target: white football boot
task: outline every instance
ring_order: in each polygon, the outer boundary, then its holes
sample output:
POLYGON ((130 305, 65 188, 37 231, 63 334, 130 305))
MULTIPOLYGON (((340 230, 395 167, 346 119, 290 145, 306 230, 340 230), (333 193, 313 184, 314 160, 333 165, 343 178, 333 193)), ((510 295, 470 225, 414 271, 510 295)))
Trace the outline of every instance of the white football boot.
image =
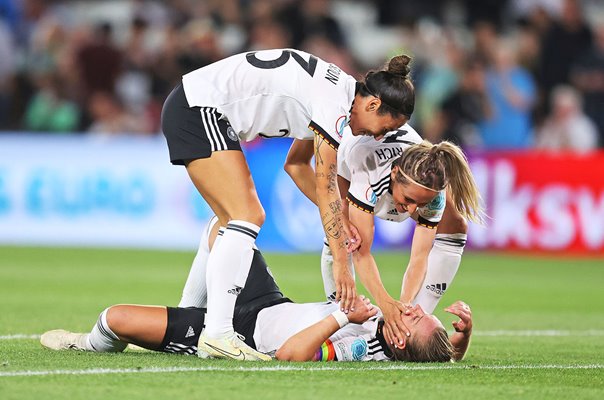
POLYGON ((68 350, 87 351, 86 345, 86 341, 88 334, 82 333, 75 333, 60 329, 58 330, 54 330, 48 331, 41 335, 40 342, 44 347, 54 350, 68 350))
POLYGON ((243 361, 271 361, 272 357, 266 354, 256 351, 244 342, 244 337, 234 332, 222 338, 207 338, 203 331, 200 336, 197 348, 197 353, 200 358, 214 358, 231 359, 243 361))

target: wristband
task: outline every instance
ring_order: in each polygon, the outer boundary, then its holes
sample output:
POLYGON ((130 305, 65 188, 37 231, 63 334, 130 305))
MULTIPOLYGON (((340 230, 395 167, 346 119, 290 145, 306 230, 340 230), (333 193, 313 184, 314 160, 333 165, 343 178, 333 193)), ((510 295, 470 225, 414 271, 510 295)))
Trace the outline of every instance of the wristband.
POLYGON ((349 323, 349 320, 347 316, 343 311, 337 310, 331 314, 335 319, 339 326, 341 328, 345 326, 349 323))

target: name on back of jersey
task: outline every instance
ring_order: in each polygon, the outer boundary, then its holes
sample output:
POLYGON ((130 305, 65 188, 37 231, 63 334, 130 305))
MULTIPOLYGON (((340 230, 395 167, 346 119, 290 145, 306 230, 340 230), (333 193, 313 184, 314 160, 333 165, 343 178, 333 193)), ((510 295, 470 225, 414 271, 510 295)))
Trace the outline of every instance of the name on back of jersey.
POLYGON ((389 161, 394 158, 397 158, 401 156, 403 152, 403 148, 399 147, 384 147, 375 150, 375 153, 378 158, 378 161, 382 164, 389 161))
POLYGON ((325 79, 332 83, 332 84, 337 85, 337 83, 340 77, 341 72, 342 72, 340 68, 335 65, 331 63, 328 66, 327 73, 326 71, 325 79))

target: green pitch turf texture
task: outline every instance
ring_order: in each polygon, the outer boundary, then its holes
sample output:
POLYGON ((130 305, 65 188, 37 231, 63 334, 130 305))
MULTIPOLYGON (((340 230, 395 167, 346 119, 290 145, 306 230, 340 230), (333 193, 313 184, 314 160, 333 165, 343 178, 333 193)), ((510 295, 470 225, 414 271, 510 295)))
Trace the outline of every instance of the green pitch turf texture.
MULTIPOLYGON (((465 361, 455 364, 350 363, 242 363, 145 352, 128 352, 120 354, 101 354, 74 352, 54 352, 41 348, 36 336, 49 329, 62 328, 74 331, 89 331, 103 308, 116 303, 177 304, 193 253, 187 252, 24 248, 0 247, 0 399, 248 399, 370 399, 374 398, 459 399, 503 399, 518 398, 541 399, 604 399, 604 260, 596 260, 475 253, 467 253, 454 283, 442 299, 436 314, 449 329, 452 318, 441 309, 459 298, 472 305, 475 321, 475 336, 465 361)), ((322 301, 322 292, 318 255, 265 255, 284 292, 297 302, 322 301)), ((388 289, 393 295, 398 292, 407 255, 381 254, 376 257, 388 289)))

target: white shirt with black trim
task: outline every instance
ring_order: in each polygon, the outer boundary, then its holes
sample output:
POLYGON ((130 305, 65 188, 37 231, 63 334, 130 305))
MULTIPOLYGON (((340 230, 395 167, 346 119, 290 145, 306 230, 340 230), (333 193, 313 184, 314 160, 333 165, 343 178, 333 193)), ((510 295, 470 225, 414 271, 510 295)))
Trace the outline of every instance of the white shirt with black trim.
POLYGON ((305 52, 291 49, 277 49, 237 54, 184 75, 182 81, 189 106, 214 107, 226 117, 241 140, 250 141, 258 137, 290 137, 300 139, 311 139, 318 133, 334 148, 338 148, 343 130, 349 118, 350 109, 355 96, 356 80, 335 66, 305 52))
MULTIPOLYGON (((254 334, 254 340, 258 351, 272 354, 282 346, 285 341, 299 332, 320 321, 338 309, 338 304, 330 303, 285 303, 266 308, 260 311, 257 317, 254 334)), ((361 325, 350 323, 339 330, 329 338, 333 346, 338 361, 374 361, 391 360, 385 354, 376 336, 381 311, 377 316, 373 317, 361 325)))
MULTIPOLYGON (((372 214, 381 219, 391 221, 400 222, 410 217, 410 213, 400 213, 396 210, 395 205, 390 189, 392 163, 401 156, 408 147, 422 142, 422 138, 408 123, 395 131, 387 133, 384 138, 378 141, 368 136, 353 136, 349 129, 345 131, 338 152, 338 174, 350 182, 350 186, 347 196, 350 205, 372 214)), ((446 201, 445 191, 441 191, 429 204, 418 208, 418 223, 433 229, 442 218, 446 201)))

